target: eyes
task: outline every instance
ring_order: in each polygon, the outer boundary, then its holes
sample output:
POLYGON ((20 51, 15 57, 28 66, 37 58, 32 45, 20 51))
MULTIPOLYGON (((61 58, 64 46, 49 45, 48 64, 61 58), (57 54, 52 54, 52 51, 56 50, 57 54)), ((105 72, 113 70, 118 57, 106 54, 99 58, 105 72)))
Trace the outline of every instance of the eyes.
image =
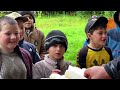
POLYGON ((104 34, 105 36, 107 33, 106 29, 101 27, 102 28, 98 28, 96 31, 97 34, 102 35, 104 34))
POLYGON ((108 33, 104 32, 98 32, 99 35, 105 34, 106 35, 108 33))
POLYGON ((5 35, 10 36, 13 34, 16 36, 20 34, 17 32, 13 33, 9 32, 6 32, 5 35))
POLYGON ((64 45, 60 44, 54 44, 53 47, 59 47, 64 48, 64 45))

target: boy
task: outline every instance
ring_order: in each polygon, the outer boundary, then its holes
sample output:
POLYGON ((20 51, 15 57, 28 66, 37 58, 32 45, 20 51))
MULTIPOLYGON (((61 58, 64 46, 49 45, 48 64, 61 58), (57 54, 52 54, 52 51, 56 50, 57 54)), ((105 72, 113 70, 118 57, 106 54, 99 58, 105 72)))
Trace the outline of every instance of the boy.
POLYGON ((45 44, 44 45, 47 52, 48 50, 48 54, 46 54, 44 60, 40 61, 36 63, 34 69, 35 69, 33 73, 33 79, 48 78, 49 78, 49 77, 54 70, 57 71, 56 69, 60 70, 60 74, 63 75, 68 68, 69 64, 70 66, 71 64, 72 63, 68 62, 65 61, 63 56, 66 51, 68 46, 68 42, 66 37, 63 32, 62 32, 59 30, 54 30, 50 32, 47 36, 45 40, 45 44))
POLYGON ((115 12, 113 17, 116 24, 116 27, 112 29, 110 29, 107 33, 107 37, 106 46, 110 47, 110 48, 112 51, 113 58, 116 59, 120 56, 120 11, 117 11, 115 12))
POLYGON ((44 58, 44 54, 45 56, 46 52, 44 48, 44 41, 45 37, 43 32, 42 31, 37 29, 34 25, 35 23, 35 19, 34 12, 30 11, 19 11, 19 13, 23 16, 27 17, 28 19, 28 21, 24 23, 25 29, 24 39, 29 42, 35 45, 37 50, 38 50, 39 55, 40 55, 42 61, 44 58))
POLYGON ((28 22, 28 18, 25 17, 16 12, 13 12, 7 15, 6 16, 10 17, 16 20, 18 24, 19 28, 20 36, 20 40, 18 44, 19 44, 19 46, 25 49, 31 54, 33 63, 34 64, 39 61, 40 61, 40 57, 39 54, 36 49, 34 45, 24 40, 25 27, 23 25, 27 20, 28 22))
POLYGON ((19 47, 18 44, 20 37, 19 33, 19 29, 17 21, 9 17, 8 17, 5 16, 0 18, 0 75, 2 79, 32 79, 32 59, 29 53, 24 49, 19 47))
POLYGON ((100 16, 102 17, 96 16, 92 16, 88 21, 88 22, 85 29, 86 34, 89 40, 89 44, 81 49, 78 53, 77 58, 77 66, 81 68, 88 68, 92 66, 96 66, 108 63, 110 61, 113 59, 112 54, 110 48, 106 47, 105 48, 106 38, 106 26, 108 21, 107 18, 100 16))

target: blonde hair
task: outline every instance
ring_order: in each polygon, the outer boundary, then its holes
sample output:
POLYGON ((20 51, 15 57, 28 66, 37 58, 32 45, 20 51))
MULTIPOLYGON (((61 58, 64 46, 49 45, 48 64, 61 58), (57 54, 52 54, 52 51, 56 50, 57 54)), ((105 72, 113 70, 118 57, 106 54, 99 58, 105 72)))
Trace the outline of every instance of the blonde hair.
POLYGON ((13 25, 17 25, 18 24, 17 21, 11 18, 6 16, 2 16, 1 18, 0 16, 0 32, 2 27, 2 26, 8 24, 13 25))

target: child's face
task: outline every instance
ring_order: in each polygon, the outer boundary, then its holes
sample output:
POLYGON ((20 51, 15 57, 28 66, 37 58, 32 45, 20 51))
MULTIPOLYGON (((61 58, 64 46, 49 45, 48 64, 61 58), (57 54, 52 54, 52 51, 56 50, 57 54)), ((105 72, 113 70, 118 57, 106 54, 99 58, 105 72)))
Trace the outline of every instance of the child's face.
POLYGON ((17 20, 18 23, 20 36, 20 40, 23 39, 25 30, 24 24, 23 26, 24 22, 21 20, 17 20))
POLYGON ((56 44, 52 46, 48 49, 49 57, 49 58, 55 61, 57 61, 57 60, 62 58, 64 53, 65 53, 65 47, 61 44, 56 44))
POLYGON ((1 27, 0 36, 0 44, 1 48, 0 46, 1 49, 6 51, 9 52, 10 52, 14 51, 14 47, 15 48, 19 41, 20 36, 19 35, 18 29, 19 29, 17 24, 13 25, 7 23, 5 24, 1 27))
POLYGON ((90 44, 91 42, 92 46, 95 46, 99 48, 100 47, 104 45, 105 45, 106 41, 106 36, 107 38, 106 33, 107 32, 105 28, 101 27, 98 27, 93 33, 93 34, 88 33, 88 36, 90 40, 90 44))
POLYGON ((25 28, 29 28, 34 25, 33 21, 34 21, 31 15, 27 14, 23 15, 28 18, 28 21, 24 23, 25 27, 25 28))

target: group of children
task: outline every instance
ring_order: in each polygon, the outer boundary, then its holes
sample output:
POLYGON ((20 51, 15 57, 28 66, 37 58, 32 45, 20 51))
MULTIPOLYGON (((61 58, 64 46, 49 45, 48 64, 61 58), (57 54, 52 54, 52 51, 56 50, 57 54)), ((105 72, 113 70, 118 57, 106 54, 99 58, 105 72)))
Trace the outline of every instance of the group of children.
MULTIPOLYGON (((0 77, 4 79, 35 79, 48 78, 53 71, 55 70, 59 70, 59 74, 63 75, 68 68, 68 67, 73 64, 64 60, 64 54, 66 51, 68 47, 68 42, 67 38, 65 34, 59 30, 53 30, 49 32, 45 39, 44 33, 39 30, 34 26, 35 20, 34 13, 30 11, 20 11, 17 13, 18 12, 13 12, 7 15, 0 18, 0 77)), ((113 58, 112 52, 110 48, 106 46, 107 34, 106 26, 108 22, 108 18, 101 16, 95 16, 95 15, 91 17, 86 25, 85 32, 87 36, 87 40, 90 42, 88 44, 79 50, 77 57, 77 67, 84 68, 88 68, 94 66, 100 66, 106 64, 110 61, 114 59, 113 58)))
POLYGON ((5 16, 1 17, 0 18, 0 58, 0 78, 3 79, 33 79, 48 78, 52 72, 54 70, 58 69, 60 70, 60 74, 64 74, 68 67, 72 63, 65 61, 63 56, 66 51, 68 47, 68 43, 67 38, 64 33, 59 30, 54 30, 50 32, 46 38, 45 40, 44 35, 41 31, 34 27, 35 19, 33 13, 30 11, 20 11, 19 13, 17 12, 13 12, 5 16))

